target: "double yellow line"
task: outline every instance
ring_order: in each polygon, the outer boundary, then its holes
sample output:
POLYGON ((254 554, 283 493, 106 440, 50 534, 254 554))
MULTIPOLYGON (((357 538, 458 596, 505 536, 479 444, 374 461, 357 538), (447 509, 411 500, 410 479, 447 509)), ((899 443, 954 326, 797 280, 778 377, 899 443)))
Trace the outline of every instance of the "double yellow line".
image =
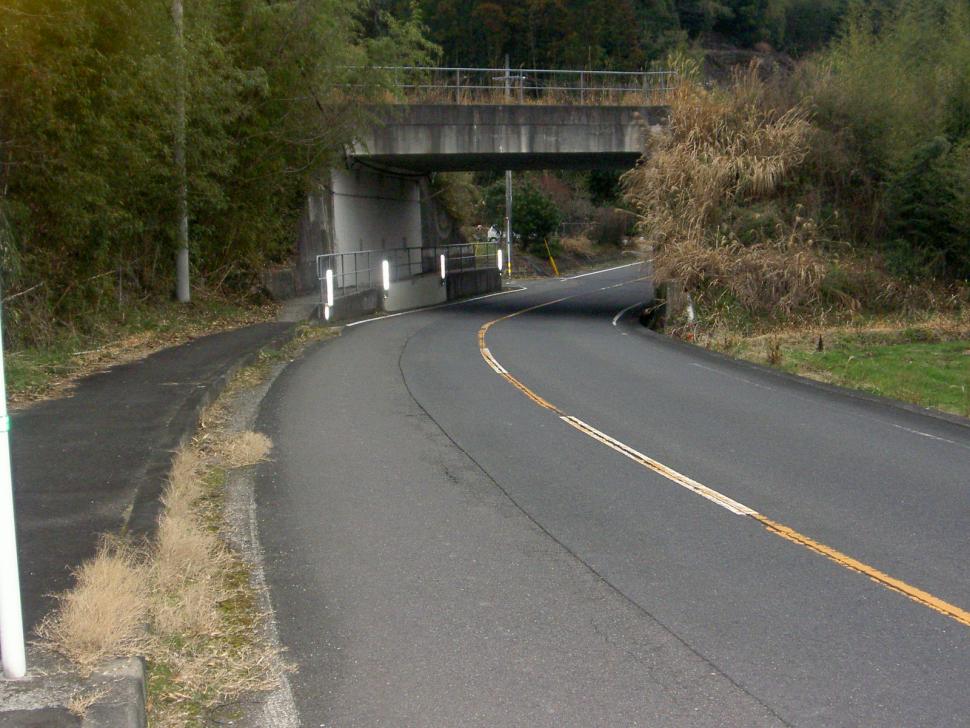
MULTIPOLYGON (((486 338, 490 329, 497 324, 515 317, 593 292, 587 291, 522 309, 484 324, 478 332, 478 342, 481 355, 490 368, 537 405, 556 414, 562 421, 592 439, 603 444, 646 468, 737 515, 751 518, 762 524, 767 531, 825 557, 845 568, 864 575, 881 585, 966 626, 970 626, 970 613, 960 608, 815 540, 771 519, 715 490, 696 481, 641 453, 565 412, 536 393, 508 372, 497 360, 487 346, 486 338)), ((647 279, 638 278, 626 282, 602 288, 597 291, 615 288, 647 279)))

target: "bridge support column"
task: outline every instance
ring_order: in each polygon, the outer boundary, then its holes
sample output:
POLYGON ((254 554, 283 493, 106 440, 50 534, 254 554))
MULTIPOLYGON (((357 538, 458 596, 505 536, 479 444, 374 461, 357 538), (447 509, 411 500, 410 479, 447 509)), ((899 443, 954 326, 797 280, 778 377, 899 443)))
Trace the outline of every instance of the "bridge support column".
POLYGON ((374 170, 359 166, 352 170, 332 170, 330 190, 333 200, 334 230, 334 252, 342 253, 364 250, 420 248, 422 243, 421 176, 410 173, 399 174, 374 170))

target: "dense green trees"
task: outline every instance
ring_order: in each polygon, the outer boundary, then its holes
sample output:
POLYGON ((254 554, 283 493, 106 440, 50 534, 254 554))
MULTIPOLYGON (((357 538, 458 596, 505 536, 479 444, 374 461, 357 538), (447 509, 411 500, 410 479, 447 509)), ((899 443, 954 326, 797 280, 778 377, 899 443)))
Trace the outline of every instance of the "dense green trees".
POLYGON ((966 0, 903 0, 898 3, 877 2, 854 12, 842 36, 817 63, 809 92, 816 100, 818 124, 842 142, 855 165, 843 182, 851 194, 861 188, 871 190, 871 204, 864 205, 866 224, 857 240, 885 240, 890 261, 900 273, 970 278, 970 47, 970 3, 966 0))
MULTIPOLYGON (((800 52, 820 47, 834 36, 849 0, 418 0, 430 27, 432 39, 443 47, 447 64, 471 66, 499 66, 507 53, 514 66, 551 68, 584 67, 635 69, 661 59, 671 50, 690 40, 706 37, 747 48, 762 41, 782 49, 800 52)), ((378 0, 378 4, 398 14, 411 6, 411 0, 378 0)))
MULTIPOLYGON (((562 219, 562 211, 534 182, 529 176, 517 176, 514 187, 512 218, 514 225, 514 232, 523 248, 531 249, 535 252, 544 251, 544 242, 554 236, 562 219)), ((484 191, 483 223, 500 225, 505 216, 505 186, 503 178, 492 182, 484 191)))
MULTIPOLYGON (((42 339, 52 321, 73 321, 110 305, 121 295, 146 296, 171 287, 177 188, 173 163, 175 78, 175 43, 168 3, 155 0, 5 0, 0 7, 0 258, 5 293, 14 295, 11 332, 28 339, 42 339)), ((196 275, 215 283, 248 282, 257 267, 289 250, 299 203, 313 173, 338 155, 367 117, 362 102, 383 98, 386 84, 379 72, 354 69, 365 64, 428 63, 432 49, 423 39, 419 23, 406 15, 384 21, 380 34, 366 35, 359 21, 366 0, 300 0, 280 4, 255 0, 203 0, 185 3, 186 62, 188 67, 188 170, 192 260, 196 275)))

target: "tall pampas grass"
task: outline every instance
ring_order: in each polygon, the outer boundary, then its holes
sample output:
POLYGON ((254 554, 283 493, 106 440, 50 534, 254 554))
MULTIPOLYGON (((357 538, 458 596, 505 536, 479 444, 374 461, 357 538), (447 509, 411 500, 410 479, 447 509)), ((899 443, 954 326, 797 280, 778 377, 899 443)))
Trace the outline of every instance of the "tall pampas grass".
POLYGON ((703 296, 704 291, 728 292, 742 306, 752 311, 789 314, 821 302, 827 263, 818 248, 819 223, 789 194, 810 153, 814 135, 808 108, 802 104, 784 108, 773 102, 769 86, 754 68, 737 73, 729 89, 711 89, 698 82, 690 69, 681 69, 682 82, 668 97, 669 125, 666 131, 650 139, 643 162, 624 177, 625 192, 639 217, 639 226, 652 251, 658 279, 680 279, 688 290, 703 296), (770 205, 768 229, 744 230, 739 211, 770 205))

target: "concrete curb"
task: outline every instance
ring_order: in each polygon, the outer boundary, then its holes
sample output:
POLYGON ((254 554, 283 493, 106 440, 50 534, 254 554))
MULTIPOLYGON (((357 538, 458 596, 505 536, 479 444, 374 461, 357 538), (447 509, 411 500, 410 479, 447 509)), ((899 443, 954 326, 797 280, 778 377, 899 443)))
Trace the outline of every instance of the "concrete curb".
POLYGON ((238 371, 255 361, 261 351, 270 348, 278 348, 292 340, 297 325, 294 321, 292 325, 257 348, 238 358, 219 375, 198 389, 196 393, 187 399, 182 408, 190 413, 189 424, 178 437, 173 450, 156 450, 151 453, 145 465, 146 485, 137 493, 128 521, 128 534, 143 537, 151 537, 161 510, 161 494, 176 451, 188 443, 198 429, 204 410, 222 394, 231 379, 238 371))
MULTIPOLYGON (((89 689, 96 691, 105 690, 105 694, 87 709, 81 728, 147 728, 146 702, 147 698, 146 674, 147 670, 145 659, 140 656, 114 660, 95 671, 88 682, 89 689)), ((295 324, 272 338, 257 349, 240 357, 184 404, 192 410, 191 425, 178 437, 178 447, 186 446, 198 429, 203 411, 223 393, 235 373, 255 361, 262 351, 283 346, 293 339, 296 328, 295 324)), ((152 499, 144 498, 148 494, 143 492, 132 511, 138 510, 139 520, 155 523, 162 504, 159 499, 165 481, 163 476, 152 499)), ((151 455, 145 472, 169 472, 173 456, 170 451, 151 455)), ((150 532, 142 533, 139 529, 138 534, 148 536, 150 532)))
POLYGON ((146 663, 140 656, 115 660, 107 664, 92 674, 88 681, 88 689, 97 691, 104 690, 104 695, 86 711, 81 724, 83 728, 147 728, 146 697, 146 663))

